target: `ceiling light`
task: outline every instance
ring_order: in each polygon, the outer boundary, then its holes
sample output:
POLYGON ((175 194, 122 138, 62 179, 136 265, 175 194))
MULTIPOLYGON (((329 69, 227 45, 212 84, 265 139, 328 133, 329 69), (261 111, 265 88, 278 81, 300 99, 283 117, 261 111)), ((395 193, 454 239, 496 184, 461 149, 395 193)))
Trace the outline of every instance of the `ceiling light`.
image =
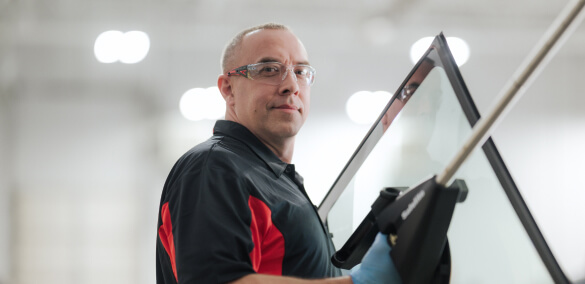
MULTIPOLYGON (((469 58, 470 52, 468 44, 464 40, 460 38, 454 37, 447 37, 446 39, 450 50, 458 66, 461 66, 466 63, 469 58)), ((420 59, 427 50, 433 41, 434 37, 424 37, 415 42, 411 47, 410 52, 410 57, 412 62, 415 63, 420 59)))
POLYGON ((113 63, 119 61, 123 63, 130 64, 137 63, 144 59, 148 52, 150 47, 150 43, 148 35, 146 33, 139 31, 131 31, 124 33, 112 30, 113 31, 107 31, 99 35, 95 41, 94 50, 95 55, 98 61, 104 63, 113 63))
POLYGON ((392 95, 391 93, 384 91, 378 91, 374 92, 366 91, 360 91, 353 94, 346 103, 346 112, 350 119, 356 123, 361 124, 371 124, 377 119, 384 107, 386 106, 392 95))
POLYGON ((225 113, 225 103, 218 88, 216 87, 210 87, 206 89, 202 88, 194 88, 189 90, 184 93, 180 100, 179 106, 181 113, 187 120, 198 121, 206 119, 213 120, 221 118, 225 113))
POLYGON ((116 62, 119 58, 118 54, 119 50, 119 45, 122 41, 123 33, 119 31, 106 31, 99 35, 96 40, 94 47, 94 52, 97 60, 103 63, 111 63, 116 62))
POLYGON ((125 33, 120 46, 119 60, 123 63, 130 64, 136 63, 142 61, 146 56, 148 52, 150 47, 150 43, 149 38, 147 34, 141 31, 130 31, 125 33))

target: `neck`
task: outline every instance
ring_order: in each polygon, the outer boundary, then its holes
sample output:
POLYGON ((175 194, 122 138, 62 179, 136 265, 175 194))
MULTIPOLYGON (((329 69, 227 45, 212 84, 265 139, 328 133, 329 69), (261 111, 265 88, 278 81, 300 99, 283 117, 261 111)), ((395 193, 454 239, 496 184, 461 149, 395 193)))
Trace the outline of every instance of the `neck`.
MULTIPOLYGON (((249 130, 265 145, 274 153, 276 154, 279 159, 285 162, 290 164, 292 160, 294 149, 295 136, 282 137, 276 136, 263 136, 258 133, 247 127, 248 131, 249 130)), ((227 120, 236 122, 246 127, 246 125, 239 121, 233 113, 228 110, 226 113, 225 119, 227 120)))
POLYGON ((291 163, 294 150, 294 137, 286 139, 282 139, 277 141, 264 139, 263 137, 258 137, 260 141, 268 147, 272 152, 276 154, 279 159, 289 164, 291 163))

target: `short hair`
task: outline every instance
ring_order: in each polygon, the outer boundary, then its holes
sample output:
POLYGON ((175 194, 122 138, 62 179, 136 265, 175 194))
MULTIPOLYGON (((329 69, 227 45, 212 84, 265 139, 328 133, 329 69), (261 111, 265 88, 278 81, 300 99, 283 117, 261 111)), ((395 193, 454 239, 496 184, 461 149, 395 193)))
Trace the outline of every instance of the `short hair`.
POLYGON ((221 63, 222 73, 229 71, 230 66, 234 65, 236 60, 237 51, 240 49, 243 39, 246 35, 255 31, 268 29, 269 30, 282 30, 291 31, 291 29, 284 25, 275 23, 264 23, 266 24, 259 25, 245 29, 234 36, 230 42, 226 46, 224 50, 222 55, 220 65, 221 63))

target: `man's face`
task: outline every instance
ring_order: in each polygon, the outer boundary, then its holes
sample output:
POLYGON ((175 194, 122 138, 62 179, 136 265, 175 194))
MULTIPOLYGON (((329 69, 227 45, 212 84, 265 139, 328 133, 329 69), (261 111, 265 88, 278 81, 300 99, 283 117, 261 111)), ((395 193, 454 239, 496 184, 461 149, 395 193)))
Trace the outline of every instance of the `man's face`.
MULTIPOLYGON (((245 126, 261 140, 266 143, 273 143, 285 139, 294 138, 307 118, 310 105, 310 86, 297 84, 295 75, 289 71, 281 84, 277 86, 266 84, 240 76, 230 76, 231 95, 226 98, 229 118, 245 126)), ((270 61, 280 62, 288 66, 299 64, 308 64, 308 56, 303 46, 293 33, 285 30, 261 30, 246 35, 241 44, 241 48, 237 54, 237 65, 232 68, 255 63, 270 61)))

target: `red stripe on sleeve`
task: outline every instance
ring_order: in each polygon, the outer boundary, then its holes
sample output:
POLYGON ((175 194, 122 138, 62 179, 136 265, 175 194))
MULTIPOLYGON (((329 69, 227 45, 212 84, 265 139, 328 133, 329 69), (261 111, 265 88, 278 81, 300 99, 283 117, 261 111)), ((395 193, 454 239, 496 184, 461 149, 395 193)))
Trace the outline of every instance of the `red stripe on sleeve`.
POLYGON ((175 278, 178 282, 175 257, 175 251, 174 240, 173 236, 172 229, 171 217, 167 202, 163 205, 161 209, 161 213, 162 225, 160 226, 158 231, 161 242, 166 251, 169 256, 175 278))
POLYGON ((251 211, 252 220, 250 226, 254 248, 250 253, 250 257, 254 270, 259 273, 277 275, 282 275, 282 264, 285 250, 283 234, 273 225, 271 217, 271 210, 264 202, 250 195, 248 203, 251 211))

